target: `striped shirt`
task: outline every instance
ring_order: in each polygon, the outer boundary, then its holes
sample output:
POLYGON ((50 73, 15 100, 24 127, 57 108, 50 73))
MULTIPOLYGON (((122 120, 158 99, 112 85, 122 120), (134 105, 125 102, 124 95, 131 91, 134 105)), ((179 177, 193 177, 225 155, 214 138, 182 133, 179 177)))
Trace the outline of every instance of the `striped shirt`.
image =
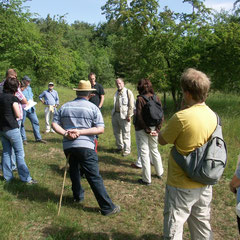
MULTIPOLYGON (((65 103, 54 115, 53 121, 59 125, 65 130, 74 129, 88 129, 94 127, 104 127, 104 123, 102 115, 98 107, 84 98, 76 98, 75 100, 65 103)), ((74 140, 70 140, 66 138, 63 139, 63 149, 82 147, 87 148, 94 149, 94 135, 82 135, 74 140)))

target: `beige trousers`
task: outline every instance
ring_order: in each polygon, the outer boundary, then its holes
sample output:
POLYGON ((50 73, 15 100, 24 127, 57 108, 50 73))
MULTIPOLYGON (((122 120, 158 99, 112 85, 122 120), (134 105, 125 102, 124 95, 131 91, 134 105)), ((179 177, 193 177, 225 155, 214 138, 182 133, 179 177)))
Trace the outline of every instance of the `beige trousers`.
POLYGON ((192 189, 183 189, 174 187, 167 185, 165 194, 164 217, 164 239, 178 240, 182 240, 183 228, 184 223, 187 221, 192 240, 208 240, 213 239, 213 235, 211 230, 210 221, 210 205, 212 198, 212 186, 207 186, 202 188, 192 189))

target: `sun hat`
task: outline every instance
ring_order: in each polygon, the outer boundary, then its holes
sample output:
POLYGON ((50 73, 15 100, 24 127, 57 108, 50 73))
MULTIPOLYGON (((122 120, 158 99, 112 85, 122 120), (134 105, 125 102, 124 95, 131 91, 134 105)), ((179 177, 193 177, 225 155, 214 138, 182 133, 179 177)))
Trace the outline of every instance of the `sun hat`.
POLYGON ((54 83, 53 82, 49 82, 48 85, 54 85, 54 83))
POLYGON ((23 80, 29 81, 30 82, 31 81, 30 76, 29 78, 26 74, 22 79, 23 80))
POLYGON ((80 80, 79 83, 78 88, 73 88, 73 90, 78 91, 96 91, 96 89, 91 88, 91 84, 90 81, 80 80))

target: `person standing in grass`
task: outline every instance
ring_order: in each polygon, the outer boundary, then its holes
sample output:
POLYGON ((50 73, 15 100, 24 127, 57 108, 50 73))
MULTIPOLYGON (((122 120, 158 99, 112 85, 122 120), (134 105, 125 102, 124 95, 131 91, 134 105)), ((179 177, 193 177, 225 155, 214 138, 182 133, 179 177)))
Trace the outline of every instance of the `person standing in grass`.
MULTIPOLYGON (((41 138, 40 130, 39 121, 37 116, 35 107, 34 106, 27 110, 23 110, 23 118, 21 128, 21 133, 23 141, 23 142, 26 146, 27 142, 27 138, 25 130, 24 125, 26 118, 26 117, 29 118, 30 122, 31 122, 35 139, 37 143, 42 143, 46 144, 47 142, 41 138)), ((27 101, 32 100, 33 100, 33 94, 32 89, 30 85, 31 80, 28 76, 24 76, 22 80, 27 86, 23 92, 24 96, 26 97, 27 101)))
POLYGON ((3 88, 3 93, 0 94, 0 135, 3 148, 2 161, 2 165, 3 175, 4 179, 8 182, 13 179, 12 164, 12 154, 14 150, 16 160, 18 173, 21 181, 25 182, 29 184, 33 184, 38 183, 30 177, 30 173, 24 159, 24 151, 23 144, 19 128, 19 125, 16 118, 20 118, 19 100, 15 95, 18 90, 19 86, 19 81, 15 78, 7 78, 4 83, 3 88))
MULTIPOLYGON (((18 86, 18 89, 15 95, 18 99, 19 100, 18 104, 20 113, 19 119, 18 117, 17 119, 19 126, 21 126, 23 118, 23 108, 22 106, 27 104, 28 103, 25 97, 22 92, 22 91, 18 86)), ((17 80, 17 73, 15 69, 8 69, 6 72, 6 77, 4 81, 0 83, 0 93, 3 93, 3 89, 4 83, 7 78, 16 78, 17 80)), ((12 160, 12 170, 16 170, 17 169, 16 162, 16 157, 14 153, 14 151, 11 152, 13 153, 11 158, 12 160)), ((0 168, 2 168, 1 166, 0 168)))
MULTIPOLYGON (((168 174, 165 195, 164 218, 164 239, 178 240, 182 239, 183 229, 183 224, 187 221, 192 239, 197 239, 206 240, 213 239, 213 235, 210 224, 210 205, 212 198, 212 186, 199 183, 191 180, 173 158, 170 151, 168 166, 168 174)), ((196 148, 206 143, 216 128, 217 124, 217 119, 216 115, 205 103, 210 87, 210 79, 202 72, 189 68, 181 75, 181 86, 183 93, 183 101, 184 99, 183 109, 173 115, 164 129, 159 132, 158 140, 161 145, 170 144, 174 144, 178 152, 186 156, 196 148)))
POLYGON ((54 115, 52 126, 57 133, 63 136, 63 147, 65 155, 69 157, 69 162, 70 168, 69 168, 72 185, 73 197, 75 202, 82 202, 84 199, 84 190, 81 185, 81 173, 85 174, 87 180, 93 192, 100 207, 102 215, 106 216, 118 213, 120 211, 120 207, 114 204, 107 193, 101 175, 99 174, 98 157, 94 149, 94 136, 104 132, 104 123, 102 115, 98 107, 92 103, 88 101, 92 92, 96 90, 92 88, 89 81, 80 80, 78 88, 74 89, 76 91, 77 97, 75 100, 65 103, 54 115))
MULTIPOLYGON (((96 91, 95 92, 91 94, 89 101, 96 105, 100 110, 102 109, 104 101, 104 97, 105 93, 102 85, 97 82, 96 81, 96 74, 92 72, 90 72, 88 76, 88 80, 90 81, 92 88, 96 89, 96 91)), ((98 139, 98 135, 96 135, 94 140, 95 144, 95 150, 97 153, 98 139)))
POLYGON ((51 128, 50 121, 52 121, 54 112, 59 104, 59 100, 58 93, 57 91, 52 88, 54 88, 54 84, 53 82, 49 82, 48 86, 48 90, 43 91, 39 96, 40 101, 46 106, 45 109, 45 119, 46 133, 53 132, 55 131, 51 128))
MULTIPOLYGON (((143 117, 143 108, 147 103, 147 99, 153 99, 155 96, 151 81, 148 79, 142 79, 138 82, 137 89, 139 93, 137 98, 136 105, 136 112, 134 122, 136 138, 137 147, 138 153, 140 157, 142 165, 142 178, 138 180, 138 183, 145 185, 151 185, 151 159, 154 166, 158 178, 161 178, 164 170, 163 169, 161 156, 158 150, 158 141, 157 134, 161 129, 163 118, 160 123, 155 123, 150 126, 148 126, 143 117), (156 135, 150 134, 154 132, 156 135)), ((160 99, 156 96, 156 101, 161 105, 160 99)))
POLYGON ((114 135, 116 140, 117 150, 122 152, 122 156, 126 156, 130 154, 131 150, 131 117, 133 116, 134 106, 134 96, 131 90, 124 87, 124 80, 121 78, 117 78, 116 81, 117 90, 114 96, 114 107, 112 111, 112 124, 114 135))

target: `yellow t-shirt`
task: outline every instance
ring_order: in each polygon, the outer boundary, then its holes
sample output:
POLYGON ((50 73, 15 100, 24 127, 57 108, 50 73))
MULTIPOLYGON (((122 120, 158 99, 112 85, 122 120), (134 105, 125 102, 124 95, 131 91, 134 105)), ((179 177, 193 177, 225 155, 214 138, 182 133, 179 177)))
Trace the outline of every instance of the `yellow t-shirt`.
MULTIPOLYGON (((179 152, 184 155, 187 155, 197 147, 201 146, 206 143, 214 131, 217 125, 217 119, 216 115, 207 105, 203 104, 196 104, 189 108, 180 111, 174 114, 169 121, 167 125, 161 132, 162 137, 167 143, 174 144, 179 152)), ((198 188, 206 186, 202 184, 191 180, 182 169, 178 165, 170 154, 169 158, 168 167, 168 173, 167 184, 174 187, 191 189, 194 188, 198 188)))

